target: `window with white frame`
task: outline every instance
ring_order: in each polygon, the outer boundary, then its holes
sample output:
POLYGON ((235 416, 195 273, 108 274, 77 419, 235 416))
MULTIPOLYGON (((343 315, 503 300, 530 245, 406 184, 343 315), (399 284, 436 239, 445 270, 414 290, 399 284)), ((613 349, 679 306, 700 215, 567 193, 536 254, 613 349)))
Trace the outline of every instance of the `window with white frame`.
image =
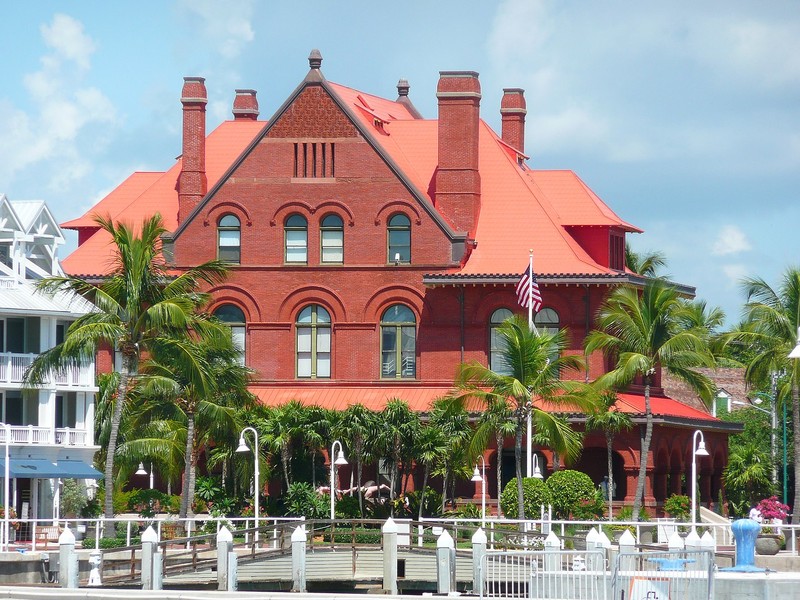
POLYGON ((239 264, 241 260, 241 231, 239 219, 235 215, 227 214, 222 217, 218 223, 218 259, 226 262, 239 264))
POLYGON ((493 312, 490 319, 489 336, 489 368, 496 373, 506 375, 511 374, 511 368, 507 363, 503 355, 506 345, 505 340, 499 332, 499 328, 502 323, 513 316, 512 311, 506 308, 500 308, 493 312))
POLYGON ((414 313, 406 306, 397 304, 388 308, 384 313, 381 320, 381 378, 412 379, 416 378, 416 323, 414 313))
POLYGON ((343 263, 343 221, 341 217, 335 214, 329 214, 322 219, 320 240, 321 246, 321 263, 343 263))
POLYGON ((233 344, 239 354, 239 363, 245 365, 245 344, 246 322, 244 313, 239 307, 232 304, 224 304, 217 308, 213 313, 215 317, 230 327, 233 344))
POLYGON ((285 239, 285 263, 299 263, 306 264, 308 259, 308 254, 307 249, 308 243, 308 229, 307 220, 302 216, 298 214, 293 214, 286 219, 284 227, 285 239))
POLYGON ((298 315, 296 323, 297 374, 298 378, 331 378, 331 320, 330 315, 326 309, 318 305, 308 305, 298 315))

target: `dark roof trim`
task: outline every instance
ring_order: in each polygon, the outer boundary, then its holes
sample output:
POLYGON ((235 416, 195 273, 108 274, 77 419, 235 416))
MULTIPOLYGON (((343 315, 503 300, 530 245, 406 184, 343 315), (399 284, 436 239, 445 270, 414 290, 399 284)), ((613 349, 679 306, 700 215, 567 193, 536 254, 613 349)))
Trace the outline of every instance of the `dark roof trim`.
MULTIPOLYGON (((584 284, 611 285, 628 284, 638 287, 643 287, 648 279, 639 275, 627 273, 590 274, 570 273, 563 274, 536 274, 537 281, 541 284, 584 284)), ((431 273, 423 275, 423 284, 432 286, 441 285, 483 285, 487 284, 510 285, 516 285, 520 277, 520 273, 508 274, 482 274, 462 275, 458 273, 452 273, 442 274, 431 273)), ((681 295, 695 296, 695 288, 692 286, 671 282, 681 295)))

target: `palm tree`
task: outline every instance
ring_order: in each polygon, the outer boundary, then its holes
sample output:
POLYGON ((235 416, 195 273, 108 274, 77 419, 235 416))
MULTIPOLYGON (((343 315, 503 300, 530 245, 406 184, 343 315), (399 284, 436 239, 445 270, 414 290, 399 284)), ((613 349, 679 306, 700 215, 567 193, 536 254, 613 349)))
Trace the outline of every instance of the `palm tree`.
POLYGON ((736 502, 736 513, 745 515, 747 508, 754 505, 758 499, 768 496, 772 493, 771 470, 771 462, 769 454, 756 444, 750 443, 735 448, 729 453, 728 461, 723 474, 723 480, 731 502, 736 502))
MULTIPOLYGON (((122 223, 115 224, 110 217, 95 217, 96 223, 111 236, 114 247, 112 272, 99 284, 74 276, 47 277, 38 284, 39 289, 47 293, 69 292, 84 296, 96 306, 97 310, 80 317, 71 324, 62 343, 38 356, 26 373, 26 382, 40 385, 53 370, 83 364, 95 356, 99 347, 106 346, 120 352, 122 360, 115 404, 110 427, 104 476, 107 491, 113 489, 115 455, 121 417, 131 378, 138 376, 140 357, 156 344, 168 345, 179 339, 186 338, 190 331, 202 337, 206 328, 203 321, 197 318, 196 311, 206 303, 208 295, 198 291, 201 284, 214 285, 223 279, 226 273, 225 264, 219 261, 208 262, 174 276, 169 273, 161 251, 161 235, 166 233, 160 214, 144 219, 138 228, 122 223)), ((113 517, 112 493, 106 493, 103 513, 107 519, 113 517)), ((105 535, 113 536, 113 528, 106 528, 105 535)))
POLYGON ((444 459, 446 450, 446 441, 444 433, 442 429, 432 423, 429 422, 421 426, 419 434, 416 438, 414 444, 414 452, 418 462, 422 463, 424 471, 419 503, 418 519, 421 521, 423 514, 424 503, 428 480, 433 466, 440 463, 444 459))
POLYGON ((386 405, 379 415, 378 428, 378 446, 390 471, 390 499, 393 505, 396 495, 398 476, 398 469, 403 456, 408 456, 409 451, 413 446, 414 435, 419 429, 419 415, 411 410, 409 406, 405 401, 396 398, 388 401, 386 405))
POLYGON ((614 436, 624 430, 630 430, 634 425, 629 415, 616 409, 617 395, 612 391, 605 391, 601 396, 597 412, 589 415, 586 422, 586 430, 598 429, 603 431, 606 441, 608 477, 608 512, 609 520, 613 520, 612 508, 614 488, 613 469, 613 442, 614 436))
POLYGON ((567 407, 589 411, 593 410, 593 400, 589 387, 580 382, 560 379, 563 371, 581 369, 584 363, 580 356, 563 354, 566 347, 566 335, 564 330, 555 333, 539 332, 530 328, 526 320, 519 316, 514 316, 499 326, 498 332, 503 342, 500 363, 504 365, 503 374, 478 363, 461 364, 456 382, 460 398, 475 397, 483 400, 487 405, 502 400, 510 402, 515 423, 515 450, 518 508, 520 519, 524 519, 522 475, 522 441, 529 412, 534 428, 551 440, 553 449, 563 455, 573 456, 580 451, 579 439, 564 418, 535 405, 536 401, 544 401, 549 407, 567 407))
POLYGON ((598 311, 597 330, 591 332, 586 340, 586 354, 601 350, 616 359, 616 368, 597 379, 599 389, 622 388, 638 377, 643 377, 646 426, 641 448, 640 465, 632 516, 637 521, 643 499, 647 465, 653 429, 653 418, 650 397, 651 387, 657 368, 666 369, 673 375, 689 384, 707 402, 711 402, 714 394, 714 386, 710 379, 693 368, 701 366, 710 367, 714 365, 714 359, 704 339, 694 331, 681 326, 682 302, 675 287, 660 278, 647 281, 642 292, 631 286, 621 286, 613 290, 598 311))
POLYGON ((306 407, 302 416, 304 424, 302 434, 303 441, 311 457, 311 467, 312 487, 316 490, 317 456, 321 448, 326 447, 326 441, 330 438, 331 424, 332 417, 330 411, 321 407, 315 405, 306 407))
POLYGON ((303 434, 305 407, 299 400, 291 400, 267 411, 267 416, 258 431, 264 436, 264 444, 272 452, 277 453, 280 459, 287 491, 293 480, 291 465, 293 447, 303 434))
MULTIPOLYGON (((798 332, 800 328, 800 268, 790 266, 784 273, 779 287, 775 290, 760 278, 746 278, 742 283, 747 299, 745 310, 745 326, 736 330, 727 336, 727 343, 735 342, 747 348, 749 361, 746 367, 745 376, 749 383, 758 386, 769 380, 772 373, 785 372, 789 376, 782 379, 783 384, 779 390, 779 397, 791 398, 793 431, 800 432, 800 361, 787 358, 798 341, 798 332)), ((795 481, 800 481, 800 434, 794 436, 794 471, 795 481)), ((800 523, 800 485, 795 485, 792 523, 800 523)))
POLYGON ((469 448, 469 456, 476 458, 483 453, 488 446, 490 436, 494 436, 497 451, 496 460, 496 476, 497 488, 496 497, 498 501, 498 517, 500 513, 500 505, 499 501, 502 490, 502 451, 505 438, 514 435, 516 428, 516 424, 511 406, 506 398, 498 398, 488 403, 486 410, 482 412, 478 420, 469 448))
POLYGON ((239 354, 226 327, 221 326, 220 335, 199 341, 188 340, 180 344, 181 350, 177 350, 177 345, 162 347, 156 344, 151 356, 141 364, 140 390, 145 402, 164 403, 173 421, 185 426, 184 481, 179 517, 184 519, 190 511, 194 497, 197 459, 200 449, 212 441, 233 440, 240 424, 236 418, 238 409, 252 404, 252 397, 246 389, 250 370, 239 363, 239 354))
MULTIPOLYGON (((355 465, 357 489, 362 490, 362 476, 364 463, 368 459, 372 452, 371 440, 375 440, 377 428, 377 414, 360 403, 349 405, 345 410, 339 413, 333 426, 333 434, 342 440, 355 465)), ((363 494, 359 493, 359 501, 360 515, 364 515, 363 494)), ((331 461, 335 458, 330 456, 331 461)))
POLYGON ((628 269, 637 274, 647 277, 657 277, 659 269, 667 265, 667 261, 663 252, 653 252, 641 254, 634 251, 628 242, 625 243, 625 262, 628 269))
POLYGON ((471 472, 467 455, 467 451, 471 429, 469 421, 469 415, 463 403, 459 398, 451 397, 444 397, 434 401, 431 409, 429 421, 430 426, 438 428, 443 436, 443 445, 441 449, 441 459, 438 466, 433 469, 433 474, 442 476, 442 512, 445 511, 448 498, 448 486, 451 491, 450 497, 454 498, 455 483, 458 478, 464 476, 468 477, 471 472))

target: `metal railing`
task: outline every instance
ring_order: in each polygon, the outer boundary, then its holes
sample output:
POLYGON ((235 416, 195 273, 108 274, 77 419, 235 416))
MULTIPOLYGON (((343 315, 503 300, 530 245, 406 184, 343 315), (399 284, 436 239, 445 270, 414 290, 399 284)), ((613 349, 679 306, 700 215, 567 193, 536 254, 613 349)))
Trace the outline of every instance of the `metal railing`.
MULTIPOLYGON (((81 429, 76 429, 67 427, 63 428, 57 428, 28 425, 12 425, 10 428, 10 444, 25 445, 59 445, 82 446, 87 445, 88 439, 88 431, 81 429)), ((5 444, 5 430, 0 428, 0 444, 5 444)))
POLYGON ((679 598, 683 600, 712 600, 715 568, 711 551, 646 551, 644 552, 622 552, 615 559, 612 580, 612 600, 634 600, 652 598, 679 598))
POLYGON ((605 600, 609 589, 609 577, 606 568, 605 553, 601 550, 580 551, 570 550, 538 550, 534 551, 515 551, 487 552, 482 561, 483 586, 479 586, 481 598, 527 598, 533 600, 557 598, 565 600, 605 600))
MULTIPOLYGON (((79 366, 66 367, 52 373, 44 384, 54 384, 64 387, 76 387, 85 388, 94 386, 94 361, 88 361, 84 364, 79 366)), ((14 353, 2 352, 0 356, 0 383, 11 384, 23 384, 24 374, 38 355, 34 353, 14 353)))

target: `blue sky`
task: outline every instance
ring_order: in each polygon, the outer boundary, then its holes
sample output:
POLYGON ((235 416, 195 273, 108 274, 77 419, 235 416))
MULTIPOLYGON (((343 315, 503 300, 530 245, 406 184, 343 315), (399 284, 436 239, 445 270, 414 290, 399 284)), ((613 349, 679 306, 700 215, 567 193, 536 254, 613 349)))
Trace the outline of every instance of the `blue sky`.
POLYGON ((800 5, 793 1, 652 3, 515 0, 498 1, 410 0, 398 5, 356 1, 285 3, 244 0, 143 0, 135 3, 39 1, 1 3, 0 24, 5 56, 0 65, 0 190, 13 200, 44 199, 61 222, 81 215, 134 170, 165 170, 180 152, 180 92, 183 75, 204 75, 209 92, 209 129, 229 116, 235 88, 256 88, 263 118, 269 118, 307 73, 309 50, 319 48, 324 58, 322 69, 329 80, 394 99, 398 78, 409 79, 413 103, 427 117, 436 117, 435 88, 439 70, 478 70, 483 91, 482 116, 499 131, 499 105, 503 87, 524 87, 528 105, 526 148, 534 168, 574 169, 620 216, 646 230, 631 240, 637 251, 663 250, 674 280, 697 287, 698 297, 725 309, 730 321, 737 321, 743 300, 738 281, 744 276, 759 276, 776 285, 786 266, 797 265, 800 214, 800 5))

